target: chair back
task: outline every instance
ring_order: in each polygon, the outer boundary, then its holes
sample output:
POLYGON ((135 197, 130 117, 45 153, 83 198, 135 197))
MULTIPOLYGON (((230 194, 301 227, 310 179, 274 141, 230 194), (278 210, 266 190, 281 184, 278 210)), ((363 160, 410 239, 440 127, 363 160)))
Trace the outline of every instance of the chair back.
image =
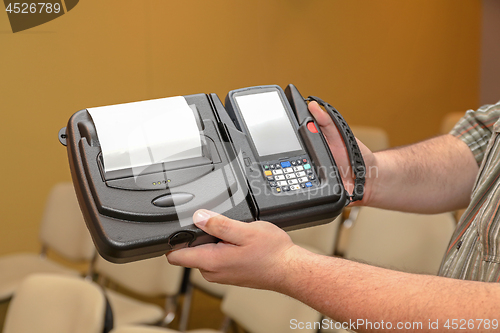
POLYGON ((356 138, 362 142, 372 151, 376 151, 383 150, 389 148, 389 140, 388 135, 386 131, 382 129, 377 127, 361 126, 350 126, 356 138))
POLYGON ((424 215, 398 212, 366 207, 361 207, 350 233, 350 239, 345 254, 346 258, 360 261, 387 268, 414 273, 437 274, 448 244, 456 226, 456 222, 451 213, 432 215, 424 215))
POLYGON ((341 217, 340 216, 328 223, 302 229, 290 231, 288 233, 294 243, 300 246, 305 246, 309 249, 316 249, 314 252, 326 255, 333 255, 337 237, 341 217))
POLYGON ((465 114, 464 112, 452 112, 447 114, 446 114, 441 123, 440 134, 445 134, 449 133, 458 122, 465 114))
MULTIPOLYGON (((317 322, 321 322, 321 314, 303 303, 287 296, 274 292, 265 290, 261 290, 231 286, 224 297, 222 304, 222 310, 224 314, 235 321, 250 333, 289 333, 292 329, 294 323, 317 322)), ((317 333, 318 327, 314 329, 300 329, 300 333, 317 333)))
POLYGON ((89 261, 94 257, 95 249, 90 234, 86 227, 84 219, 80 209, 72 183, 57 183, 52 189, 48 197, 40 228, 40 238, 42 243, 67 259, 74 261, 89 261))
POLYGON ((79 278, 58 275, 36 274, 25 279, 16 292, 9 306, 3 333, 24 333, 28 332, 47 333, 102 333, 105 325, 106 311, 106 302, 105 297, 100 287, 95 284, 79 278))
POLYGON ((124 264, 115 264, 107 261, 99 256, 96 261, 95 265, 95 269, 97 273, 109 279, 132 292, 150 297, 167 296, 173 296, 179 293, 185 268, 169 264, 165 256, 158 257, 124 264))

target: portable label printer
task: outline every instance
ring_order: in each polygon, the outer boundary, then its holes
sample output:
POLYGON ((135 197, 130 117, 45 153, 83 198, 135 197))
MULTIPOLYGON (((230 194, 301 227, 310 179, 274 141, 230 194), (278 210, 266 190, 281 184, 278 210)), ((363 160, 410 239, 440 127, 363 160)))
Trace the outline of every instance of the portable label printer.
POLYGON ((205 208, 237 220, 248 222, 256 220, 269 221, 286 230, 292 230, 329 222, 339 215, 349 202, 363 199, 365 166, 354 136, 340 114, 330 105, 315 97, 304 99, 293 85, 289 85, 285 92, 278 86, 272 85, 233 90, 227 95, 224 107, 216 94, 198 94, 86 109, 76 112, 59 134, 59 140, 66 146, 75 190, 87 225, 99 253, 109 261, 123 263, 162 255, 173 249, 219 241, 194 226, 192 216, 197 209, 205 208), (339 130, 346 146, 355 178, 355 188, 351 196, 346 191, 327 143, 307 107, 307 101, 316 101, 326 109, 339 130))

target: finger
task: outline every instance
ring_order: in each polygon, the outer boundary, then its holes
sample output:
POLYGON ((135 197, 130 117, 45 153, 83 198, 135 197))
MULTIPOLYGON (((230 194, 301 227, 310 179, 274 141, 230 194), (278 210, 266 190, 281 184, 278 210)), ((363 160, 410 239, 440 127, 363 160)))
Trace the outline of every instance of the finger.
POLYGON ((229 243, 237 245, 242 245, 245 239, 249 239, 249 236, 252 232, 247 223, 233 220, 222 215, 203 209, 195 212, 193 219, 195 225, 207 233, 229 243))
POLYGON ((191 268, 199 268, 204 263, 206 263, 210 260, 212 251, 215 244, 203 244, 205 245, 200 245, 193 248, 185 248, 173 251, 166 254, 167 259, 170 264, 180 266, 191 268))
POLYGON ((308 104, 308 108, 311 113, 320 127, 323 134, 329 143, 332 144, 336 142, 341 139, 339 132, 336 126, 328 113, 320 107, 318 103, 313 101, 308 104))
POLYGON ((313 101, 308 104, 308 108, 309 110, 313 115, 317 122, 319 126, 325 127, 330 125, 334 125, 331 118, 325 110, 321 108, 317 102, 313 101))

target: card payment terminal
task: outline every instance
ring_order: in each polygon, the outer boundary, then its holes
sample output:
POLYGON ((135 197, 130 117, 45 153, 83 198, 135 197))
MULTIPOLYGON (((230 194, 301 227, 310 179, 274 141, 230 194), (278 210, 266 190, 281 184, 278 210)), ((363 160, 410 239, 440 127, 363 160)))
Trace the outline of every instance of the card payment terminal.
POLYGON ((104 258, 114 262, 127 262, 162 255, 170 250, 218 241, 193 225, 192 215, 197 209, 204 208, 244 222, 259 220, 269 221, 286 230, 302 228, 332 221, 349 202, 362 199, 364 187, 364 163, 355 139, 347 124, 337 110, 317 97, 303 98, 295 86, 289 85, 285 91, 274 84, 233 90, 227 95, 224 106, 216 94, 199 94, 86 109, 76 112, 59 134, 60 141, 66 145, 72 177, 80 206, 97 249, 104 258), (327 143, 307 106, 312 99, 322 105, 335 122, 347 148, 356 180, 354 192, 350 196, 346 191, 327 143))

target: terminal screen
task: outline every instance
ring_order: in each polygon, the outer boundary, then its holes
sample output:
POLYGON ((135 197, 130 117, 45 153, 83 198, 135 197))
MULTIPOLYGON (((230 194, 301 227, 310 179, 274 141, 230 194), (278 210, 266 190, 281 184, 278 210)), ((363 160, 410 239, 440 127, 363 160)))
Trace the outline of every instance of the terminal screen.
POLYGON ((282 101, 277 91, 271 91, 262 93, 237 96, 235 98, 258 153, 261 156, 266 156, 302 150, 296 131, 289 119, 282 101))

